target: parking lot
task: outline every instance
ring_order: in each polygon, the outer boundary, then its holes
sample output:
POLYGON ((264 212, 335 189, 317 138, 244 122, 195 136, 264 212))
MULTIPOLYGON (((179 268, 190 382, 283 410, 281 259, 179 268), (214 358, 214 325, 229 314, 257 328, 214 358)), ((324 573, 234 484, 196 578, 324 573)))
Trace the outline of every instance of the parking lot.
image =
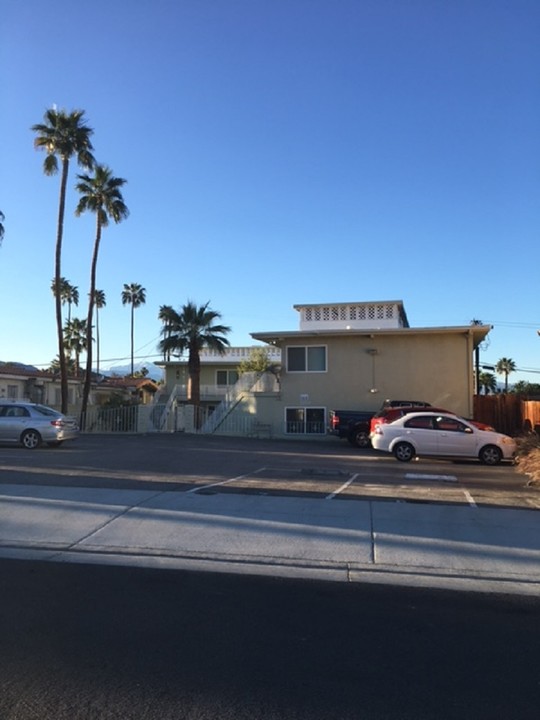
POLYGON ((408 463, 399 463, 390 456, 371 450, 355 450, 347 443, 330 437, 318 442, 174 434, 156 435, 143 436, 127 435, 83 436, 59 449, 45 447, 30 451, 17 447, 0 447, 0 483, 62 485, 81 487, 170 490, 208 494, 225 493, 313 497, 337 501, 372 499, 415 503, 443 503, 535 509, 540 509, 540 488, 527 484, 527 478, 509 464, 489 468, 473 461, 418 460, 408 463))

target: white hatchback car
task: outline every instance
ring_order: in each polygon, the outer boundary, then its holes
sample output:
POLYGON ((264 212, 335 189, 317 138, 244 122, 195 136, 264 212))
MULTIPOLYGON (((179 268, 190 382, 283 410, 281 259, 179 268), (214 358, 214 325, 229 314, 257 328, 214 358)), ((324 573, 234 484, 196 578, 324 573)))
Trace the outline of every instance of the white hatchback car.
POLYGON ((400 461, 407 462, 420 455, 446 457, 477 458, 484 464, 495 465, 503 460, 512 460, 516 451, 516 441, 509 436, 492 431, 482 430, 458 416, 433 412, 417 412, 408 414, 391 423, 378 425, 371 436, 372 445, 375 449, 392 453, 400 461))
POLYGON ((63 441, 76 439, 79 433, 79 428, 76 420, 46 406, 29 402, 5 401, 0 403, 0 443, 14 443, 21 444, 28 449, 35 449, 45 442, 50 446, 60 446, 63 441))

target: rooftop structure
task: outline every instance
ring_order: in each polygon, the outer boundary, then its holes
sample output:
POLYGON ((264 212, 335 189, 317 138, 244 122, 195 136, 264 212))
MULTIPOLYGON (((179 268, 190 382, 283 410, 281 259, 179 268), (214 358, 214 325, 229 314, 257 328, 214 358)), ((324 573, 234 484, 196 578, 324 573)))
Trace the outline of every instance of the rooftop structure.
POLYGON ((294 305, 294 309, 300 313, 300 324, 299 329, 303 331, 326 330, 362 330, 408 328, 409 325, 402 301, 378 301, 376 302, 336 303, 326 304, 302 304, 294 305))

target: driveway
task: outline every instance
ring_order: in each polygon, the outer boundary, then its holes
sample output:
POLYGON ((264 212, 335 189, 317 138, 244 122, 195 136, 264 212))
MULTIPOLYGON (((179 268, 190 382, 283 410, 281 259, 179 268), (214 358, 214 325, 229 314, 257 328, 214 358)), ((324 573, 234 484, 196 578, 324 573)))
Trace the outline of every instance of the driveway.
POLYGON ((204 494, 233 493, 279 496, 329 498, 344 501, 351 499, 372 499, 419 503, 437 503, 534 509, 540 509, 540 492, 538 487, 527 487, 527 479, 508 463, 490 468, 471 461, 420 460, 405 464, 375 450, 355 450, 347 443, 332 438, 316 441, 265 440, 248 438, 185 435, 180 433, 142 436, 128 435, 85 435, 59 449, 43 448, 31 451, 16 447, 0 447, 0 483, 127 489, 197 491, 204 494))

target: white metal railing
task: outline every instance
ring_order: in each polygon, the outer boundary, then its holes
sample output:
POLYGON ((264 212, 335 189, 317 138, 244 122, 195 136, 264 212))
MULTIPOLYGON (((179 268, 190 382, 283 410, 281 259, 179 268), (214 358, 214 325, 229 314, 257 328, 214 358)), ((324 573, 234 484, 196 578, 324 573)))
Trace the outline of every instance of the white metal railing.
POLYGON ((262 373, 248 372, 241 375, 235 385, 228 389, 225 397, 220 404, 201 427, 201 433, 211 433, 215 431, 219 425, 238 403, 243 396, 245 392, 251 390, 260 378, 262 373))

